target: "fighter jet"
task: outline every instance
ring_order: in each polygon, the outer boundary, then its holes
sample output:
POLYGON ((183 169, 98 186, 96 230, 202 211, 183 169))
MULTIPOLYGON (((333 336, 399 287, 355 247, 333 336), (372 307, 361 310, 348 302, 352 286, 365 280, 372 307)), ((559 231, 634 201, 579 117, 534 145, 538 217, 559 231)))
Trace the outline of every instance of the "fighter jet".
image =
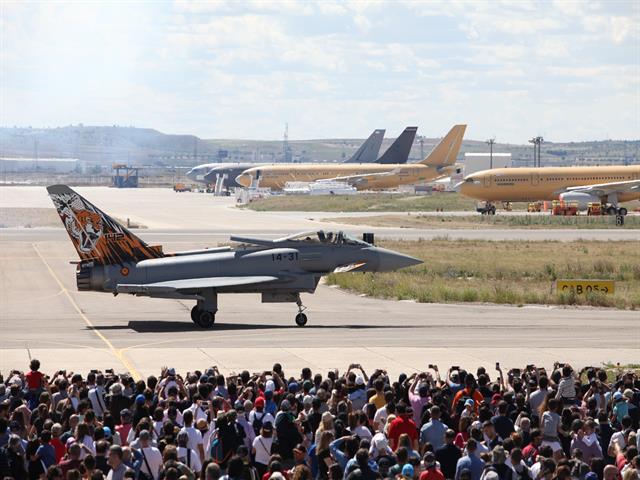
POLYGON ((300 293, 314 293, 321 277, 331 272, 377 272, 390 271, 422 263, 419 259, 373 245, 371 234, 365 235, 369 242, 351 237, 341 232, 318 231, 288 236, 274 240, 236 236, 231 236, 231 240, 240 244, 235 248, 228 246, 171 253, 164 253, 161 246, 150 246, 66 185, 54 185, 46 188, 80 258, 75 272, 78 291, 92 291, 153 297, 196 301, 191 313, 191 320, 201 328, 211 328, 215 323, 218 293, 260 293, 263 303, 288 302, 296 303, 299 309, 294 321, 299 327, 308 323, 300 293))

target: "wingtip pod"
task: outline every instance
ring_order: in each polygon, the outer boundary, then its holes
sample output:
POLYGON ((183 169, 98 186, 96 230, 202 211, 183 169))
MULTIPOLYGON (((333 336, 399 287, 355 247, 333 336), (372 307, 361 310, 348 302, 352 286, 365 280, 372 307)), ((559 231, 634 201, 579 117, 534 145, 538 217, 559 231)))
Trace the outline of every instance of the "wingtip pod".
POLYGON ((144 241, 134 235, 108 215, 96 207, 68 186, 59 184, 48 186, 47 191, 82 261, 92 261, 99 264, 119 264, 164 256, 160 248, 147 245, 144 241))
POLYGON ((467 125, 465 124, 458 124, 453 126, 447 134, 434 148, 425 159, 420 162, 422 164, 434 166, 445 166, 455 164, 456 159, 460 149, 463 140, 467 125))

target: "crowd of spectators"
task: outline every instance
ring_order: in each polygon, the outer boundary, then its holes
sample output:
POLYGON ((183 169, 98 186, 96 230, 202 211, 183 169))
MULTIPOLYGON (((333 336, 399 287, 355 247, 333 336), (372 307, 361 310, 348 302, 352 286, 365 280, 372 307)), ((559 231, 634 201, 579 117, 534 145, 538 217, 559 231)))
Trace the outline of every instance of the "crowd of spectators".
POLYGON ((588 367, 576 372, 568 365, 556 363, 551 371, 531 365, 503 373, 498 363, 492 372, 482 367, 471 373, 453 365, 442 378, 437 366, 431 364, 425 372, 391 378, 384 369, 368 373, 355 363, 344 371, 312 372, 308 367, 299 372, 285 372, 278 363, 269 371, 223 375, 214 367, 181 375, 172 368, 162 368, 159 375, 137 381, 129 375, 93 370, 87 375, 59 370, 50 376, 42 374, 38 360, 32 360, 28 372, 14 371, 0 379, 0 479, 98 479, 313 480, 368 480, 381 479, 416 480, 639 480, 639 423, 640 379, 632 372, 588 367))

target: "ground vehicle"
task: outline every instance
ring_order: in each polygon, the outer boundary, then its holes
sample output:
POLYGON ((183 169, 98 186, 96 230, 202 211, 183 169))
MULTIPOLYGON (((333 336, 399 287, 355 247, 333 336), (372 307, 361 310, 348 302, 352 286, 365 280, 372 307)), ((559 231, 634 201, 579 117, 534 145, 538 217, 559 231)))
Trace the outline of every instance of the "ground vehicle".
POLYGON ((568 202, 554 201, 552 204, 551 214, 557 216, 574 216, 578 214, 578 206, 577 202, 568 202))
POLYGON ((191 186, 188 185, 183 183, 178 183, 174 184, 173 188, 175 192, 191 192, 191 186))
POLYGON ((482 214, 483 215, 495 215, 496 211, 496 209, 495 205, 490 202, 489 202, 481 201, 483 202, 478 202, 476 206, 476 211, 482 214))

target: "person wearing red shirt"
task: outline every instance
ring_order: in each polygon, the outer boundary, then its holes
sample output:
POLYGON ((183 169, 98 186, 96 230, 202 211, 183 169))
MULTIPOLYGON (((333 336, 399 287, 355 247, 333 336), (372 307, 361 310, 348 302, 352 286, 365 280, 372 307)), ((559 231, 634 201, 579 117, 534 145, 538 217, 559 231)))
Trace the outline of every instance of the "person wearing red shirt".
POLYGON ((30 363, 30 371, 26 375, 28 390, 41 390, 43 387, 43 382, 44 376, 40 371, 39 373, 40 363, 38 359, 32 359, 30 363))
POLYGON ((412 412, 408 410, 405 404, 399 403, 396 408, 398 416, 397 418, 393 420, 389 426, 388 436, 390 441, 390 446, 394 451, 397 450, 399 437, 405 432, 411 440, 414 451, 418 449, 418 434, 416 425, 412 419, 412 412))
POLYGON ((522 452, 523 458, 526 462, 530 462, 532 464, 536 462, 538 455, 538 451, 542 442, 542 435, 539 429, 534 429, 531 433, 531 440, 529 444, 524 448, 522 452))
POLYGON ((424 456, 424 460, 425 470, 420 474, 419 480, 445 480, 445 477, 441 470, 437 466, 435 453, 428 451, 424 456))
POLYGON ((51 445, 54 447, 56 460, 56 464, 60 463, 60 462, 66 453, 66 447, 59 438, 63 433, 62 425, 58 424, 54 424, 51 430, 52 434, 51 445))

